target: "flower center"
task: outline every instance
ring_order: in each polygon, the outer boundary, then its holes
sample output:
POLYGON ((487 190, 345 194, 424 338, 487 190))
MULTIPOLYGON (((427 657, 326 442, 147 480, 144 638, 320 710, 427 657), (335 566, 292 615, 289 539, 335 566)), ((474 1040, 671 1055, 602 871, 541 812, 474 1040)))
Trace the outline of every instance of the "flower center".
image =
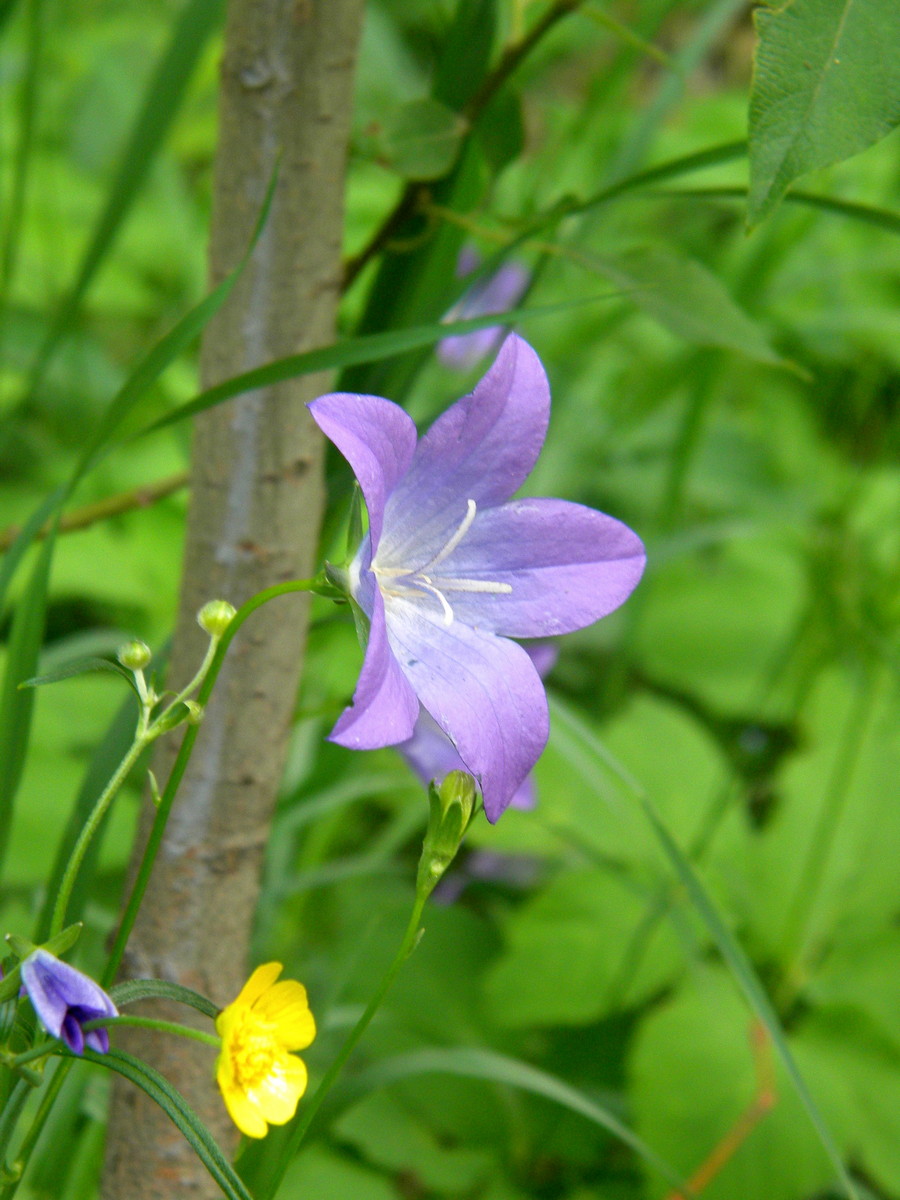
POLYGON ((259 1085, 271 1072, 277 1056, 277 1046, 271 1035, 255 1022, 245 1021, 235 1030, 230 1042, 229 1051, 231 1058, 235 1077, 242 1091, 248 1091, 259 1085))
POLYGON ((447 559, 460 544, 473 524, 477 511, 476 501, 468 499, 466 512, 459 525, 442 548, 420 567, 409 568, 404 566, 392 567, 379 566, 373 561, 371 566, 383 595, 398 597, 411 590, 433 596, 441 606, 444 624, 449 627, 454 619, 454 613, 445 593, 452 592, 495 594, 507 594, 512 592, 511 585, 495 581, 435 576, 434 569, 447 559))

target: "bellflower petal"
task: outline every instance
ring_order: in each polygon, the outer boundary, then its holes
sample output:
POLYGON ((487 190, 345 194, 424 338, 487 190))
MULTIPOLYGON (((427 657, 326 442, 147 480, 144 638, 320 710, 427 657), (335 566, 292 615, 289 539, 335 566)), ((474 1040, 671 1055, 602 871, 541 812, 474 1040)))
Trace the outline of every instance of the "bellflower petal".
POLYGON ((403 743, 411 739, 421 705, 450 740, 464 768, 479 779, 488 818, 494 822, 517 793, 548 740, 547 704, 540 678, 526 651, 507 637, 542 637, 591 624, 623 602, 640 578, 645 558, 640 540, 620 522, 582 506, 556 500, 509 500, 533 468, 545 436, 549 417, 549 385, 537 355, 520 337, 509 335, 490 370, 472 392, 446 411, 417 444, 410 419, 386 399, 338 394, 322 397, 309 405, 314 419, 352 463, 369 508, 370 529, 347 573, 351 595, 371 622, 365 659, 352 706, 343 713, 331 736, 343 745, 363 749, 403 743))
POLYGON ((331 393, 310 403, 308 407, 319 427, 347 459, 361 487, 368 511, 372 546, 378 548, 385 501, 409 467, 416 447, 417 434, 415 425, 409 416, 395 404, 380 397, 347 393, 331 393))
POLYGON ((632 593, 645 567, 645 551, 639 538, 622 522, 585 506, 554 499, 528 499, 510 502, 483 512, 458 547, 433 574, 435 585, 440 588, 443 578, 487 579, 510 588, 506 593, 463 592, 453 598, 455 618, 505 636, 530 638, 562 634, 587 626, 614 611, 632 593))
POLYGON ((370 630, 362 669, 351 706, 344 711, 332 731, 331 740, 352 749, 373 749, 403 741, 411 736, 420 706, 414 691, 389 644, 386 626, 384 600, 378 588, 374 587, 370 615, 370 630))
POLYGON ((521 339, 512 334, 504 343, 495 362, 473 391, 442 414, 420 440, 410 465, 386 504, 384 530, 377 556, 387 565, 410 562, 418 547, 442 547, 466 514, 469 499, 481 510, 505 501, 524 481, 534 465, 544 441, 549 420, 550 394, 546 376, 536 353, 521 339))
POLYGON ((544 748, 550 731, 546 697, 540 677, 526 651, 515 642, 480 633, 457 621, 447 628, 438 615, 423 617, 420 605, 400 600, 391 629, 394 649, 425 709, 452 740, 466 768, 480 782, 487 818, 495 822, 525 779, 544 748))
POLYGON ((22 964, 21 973, 24 987, 43 1026, 49 1033, 65 1042, 73 1053, 81 1054, 86 1046, 101 1053, 108 1052, 109 1042, 106 1030, 99 1029, 83 1033, 82 1024, 95 1019, 118 1016, 118 1011, 107 993, 88 976, 39 947, 22 964))
MULTIPOLYGON (((412 737, 395 748, 426 787, 433 781, 439 785, 452 770, 464 771, 468 770, 452 742, 426 710, 421 708, 412 737)), ((523 646, 542 679, 550 672, 558 656, 558 648, 550 642, 533 642, 523 646)), ((536 793, 533 777, 529 774, 514 793, 508 807, 524 810, 534 809, 536 802, 536 793)))
MULTIPOLYGON (((524 294, 530 281, 530 273, 518 263, 510 262, 503 264, 492 274, 472 285, 442 320, 446 322, 502 312, 514 306, 524 294)), ((468 370, 495 348, 504 334, 503 326, 495 325, 469 334, 449 336, 440 342, 437 349, 438 357, 446 366, 460 370, 468 370)), ((480 255, 467 249, 461 253, 456 275, 463 277, 476 269, 480 263, 480 255)))

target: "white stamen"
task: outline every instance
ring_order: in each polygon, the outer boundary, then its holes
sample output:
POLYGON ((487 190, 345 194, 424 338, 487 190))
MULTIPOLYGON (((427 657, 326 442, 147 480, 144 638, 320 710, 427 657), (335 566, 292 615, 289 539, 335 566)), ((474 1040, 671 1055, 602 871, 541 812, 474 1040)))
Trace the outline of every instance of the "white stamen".
POLYGON ((510 594, 514 588, 509 584, 486 580, 464 579, 441 579, 435 580, 430 577, 425 577, 435 587, 439 586, 446 591, 454 591, 490 594, 510 594))
POLYGON ((430 560, 419 569, 417 574, 421 574, 445 560, 458 546, 470 528, 475 518, 477 509, 476 502, 472 499, 467 499, 467 512, 458 528, 443 548, 430 560))
POLYGON ((446 627, 450 627, 453 624, 454 616, 452 608, 441 591, 432 584, 420 576, 415 576, 411 585, 433 595, 437 598, 441 605, 443 612, 443 622, 446 627))
POLYGON ((401 598, 409 588, 425 592, 437 599, 441 606, 444 626, 450 627, 455 619, 453 610, 444 593, 453 592, 492 594, 509 594, 514 590, 510 584, 486 580, 459 578, 435 578, 427 572, 447 559, 459 545, 473 524, 477 511, 476 501, 468 498, 466 513, 460 524, 440 551, 421 567, 411 568, 405 566, 383 567, 372 563, 371 568, 377 579, 383 595, 401 598), (384 582, 392 579, 402 580, 399 586, 389 587, 384 582))

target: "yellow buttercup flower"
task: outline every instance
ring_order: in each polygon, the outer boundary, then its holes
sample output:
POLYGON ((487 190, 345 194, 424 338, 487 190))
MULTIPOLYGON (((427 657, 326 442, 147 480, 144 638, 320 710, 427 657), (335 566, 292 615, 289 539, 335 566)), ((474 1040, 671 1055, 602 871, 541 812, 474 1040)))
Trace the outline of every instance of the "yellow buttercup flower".
POLYGON ((301 1059, 288 1052, 308 1047, 315 1037, 315 1023, 308 1006, 306 990, 299 982, 287 980, 275 983, 282 970, 282 964, 274 962, 257 967, 235 1000, 220 1012, 216 1020, 216 1029, 222 1039, 222 1050, 217 1062, 217 1080, 230 1115, 241 1132, 259 1139, 268 1133, 268 1124, 284 1124, 292 1118, 307 1085, 307 1070, 301 1059))

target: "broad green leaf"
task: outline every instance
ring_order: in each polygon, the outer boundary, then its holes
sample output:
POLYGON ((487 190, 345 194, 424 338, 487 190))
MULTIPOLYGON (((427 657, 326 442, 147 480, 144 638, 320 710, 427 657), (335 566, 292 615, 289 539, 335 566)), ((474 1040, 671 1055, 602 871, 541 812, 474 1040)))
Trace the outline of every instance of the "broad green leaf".
POLYGON ((432 1048, 381 1060, 354 1079, 353 1090, 363 1092, 372 1091, 394 1082, 427 1073, 443 1073, 488 1081, 520 1089, 545 1098, 583 1116, 607 1131, 630 1148, 664 1179, 677 1188, 683 1188, 683 1181, 676 1170, 626 1126, 607 1108, 552 1075, 529 1064, 490 1050, 470 1047, 432 1048))
POLYGON ((424 98, 401 105, 384 129, 383 138, 383 156, 387 165, 408 180, 432 180, 442 177, 451 169, 468 128, 467 123, 459 114, 438 101, 430 98, 424 98))
POLYGON ((669 921, 659 923, 650 935, 649 951, 627 976, 627 989, 622 996, 620 981, 630 961, 634 939, 652 897, 648 890, 637 888, 623 873, 592 868, 563 871, 535 896, 511 914, 506 925, 507 948, 491 969, 486 980, 486 999, 495 1022, 502 1027, 588 1024, 619 1008, 635 1005, 671 985, 683 970, 685 952, 669 921))
POLYGON ((771 365, 788 366, 788 362, 773 350, 763 329, 738 306, 719 279, 700 263, 662 249, 648 247, 633 250, 617 256, 591 256, 588 261, 601 273, 622 288, 628 298, 677 336, 699 345, 719 347, 740 352, 748 357, 771 365))
POLYGON ((211 1000, 190 988, 168 981, 153 979, 126 980, 109 988, 109 994, 119 1008, 144 999, 165 999, 186 1005, 211 1018, 217 1017, 220 1010, 211 1000))
POLYGON ((788 187, 801 175, 852 156, 886 135, 900 120, 900 7, 895 0, 793 0, 776 8, 759 7, 754 12, 759 39, 749 113, 750 195, 748 205, 748 223, 754 226, 775 209, 788 187))
POLYGON ((436 1134, 422 1118, 422 1114, 414 1112, 391 1095, 379 1094, 363 1098, 335 1123, 334 1131, 340 1141, 353 1145, 366 1160, 383 1169, 415 1175, 427 1189, 452 1196, 466 1195, 479 1188, 490 1169, 491 1157, 483 1147, 445 1146, 440 1143, 436 1134))
MULTIPOLYGON (((393 1183, 382 1174, 340 1156, 319 1141, 305 1149, 289 1166, 278 1194, 283 1197, 336 1198, 352 1198, 356 1200, 397 1200, 398 1193, 393 1183)), ((261 1175, 262 1183, 267 1183, 267 1176, 261 1175)))
MULTIPOLYGON (((708 968, 694 973, 676 993, 651 1011, 639 1025, 631 1050, 628 1071, 636 1124, 641 1135, 689 1178, 739 1122, 754 1100, 759 1084, 754 1066, 753 1018, 722 969, 708 968)), ((701 1193, 706 1200, 793 1200, 824 1192, 831 1180, 832 1168, 784 1072, 777 1072, 773 1048, 757 1043, 762 1076, 771 1075, 777 1100, 701 1193)), ((654 1180, 648 1179, 652 1200, 664 1194, 654 1180)))
POLYGON ((251 1195, 208 1130, 177 1090, 155 1069, 126 1052, 114 1048, 104 1055, 87 1049, 83 1053, 84 1060, 118 1073, 139 1087, 164 1110, 189 1143, 224 1194, 230 1200, 254 1200, 251 1195))

